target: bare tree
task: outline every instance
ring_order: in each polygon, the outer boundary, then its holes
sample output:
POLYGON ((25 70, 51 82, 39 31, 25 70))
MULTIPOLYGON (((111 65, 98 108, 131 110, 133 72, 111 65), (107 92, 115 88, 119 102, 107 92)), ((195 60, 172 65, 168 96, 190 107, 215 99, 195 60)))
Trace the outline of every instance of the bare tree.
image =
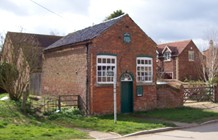
POLYGON ((214 78, 218 76, 218 35, 216 31, 214 31, 210 32, 207 36, 208 39, 209 45, 208 49, 204 51, 204 53, 205 57, 206 57, 204 61, 202 61, 202 66, 203 70, 202 68, 204 79, 204 80, 208 82, 212 82, 214 79, 214 78))
POLYGON ((19 100, 22 96, 22 108, 25 112, 26 110, 26 103, 29 93, 28 88, 29 84, 30 74, 36 71, 41 68, 41 56, 42 50, 39 46, 38 48, 39 43, 35 38, 34 40, 34 36, 30 36, 23 34, 15 33, 17 34, 10 34, 4 44, 2 57, 2 61, 5 62, 9 63, 15 66, 18 72, 18 76, 15 81, 16 82, 9 83, 13 85, 11 85, 11 89, 4 89, 9 92, 10 96, 17 95, 12 99, 16 100, 19 100))

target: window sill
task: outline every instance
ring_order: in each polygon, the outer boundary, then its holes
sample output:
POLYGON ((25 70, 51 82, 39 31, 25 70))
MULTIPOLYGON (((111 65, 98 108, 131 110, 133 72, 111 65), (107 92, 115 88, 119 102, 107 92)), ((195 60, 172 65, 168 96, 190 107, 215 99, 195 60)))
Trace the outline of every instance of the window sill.
POLYGON ((147 83, 143 82, 139 82, 135 85, 139 86, 142 85, 155 85, 155 83, 153 82, 145 82, 147 83))
POLYGON ((96 83, 95 86, 98 87, 112 87, 113 85, 113 83, 107 83, 109 84, 104 83, 100 84, 101 83, 96 83))
POLYGON ((170 62, 171 60, 172 59, 168 60, 164 60, 164 62, 170 62))
POLYGON ((189 62, 194 62, 194 60, 189 60, 189 62))

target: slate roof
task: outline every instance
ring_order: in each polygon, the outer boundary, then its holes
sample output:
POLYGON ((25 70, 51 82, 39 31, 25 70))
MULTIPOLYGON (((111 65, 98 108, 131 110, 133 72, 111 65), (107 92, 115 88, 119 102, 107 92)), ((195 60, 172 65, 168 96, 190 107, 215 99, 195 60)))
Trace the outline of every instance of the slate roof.
POLYGON ((167 45, 168 47, 172 52, 172 55, 177 56, 181 54, 182 52, 191 41, 192 43, 192 40, 186 40, 182 41, 179 41, 167 43, 157 45, 157 49, 160 55, 161 53, 162 55, 162 52, 167 45))
POLYGON ((30 45, 34 43, 37 44, 38 47, 41 47, 46 48, 47 47, 58 40, 62 38, 62 36, 47 35, 37 34, 28 33, 12 32, 8 32, 6 37, 10 37, 11 40, 14 45, 15 45, 19 43, 27 44, 30 45))
POLYGON ((126 14, 121 16, 120 16, 116 18, 109 20, 93 26, 71 33, 66 36, 62 38, 45 49, 46 50, 47 50, 63 46, 68 45, 85 41, 88 41, 98 36, 103 32, 115 24, 119 21, 125 16, 128 14, 126 14))

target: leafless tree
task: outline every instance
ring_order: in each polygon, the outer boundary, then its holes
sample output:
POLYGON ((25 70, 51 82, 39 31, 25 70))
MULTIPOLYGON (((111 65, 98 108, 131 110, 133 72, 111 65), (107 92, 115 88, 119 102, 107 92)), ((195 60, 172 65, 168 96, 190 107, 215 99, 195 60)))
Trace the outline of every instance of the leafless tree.
POLYGON ((204 79, 204 80, 208 82, 212 82, 214 79, 214 78, 218 76, 218 32, 216 31, 210 31, 210 32, 207 36, 209 44, 207 49, 204 51, 205 59, 206 60, 202 61, 202 66, 203 70, 202 68, 204 79))
POLYGON ((3 46, 4 40, 4 38, 2 34, 0 32, 0 51, 1 51, 3 46))
POLYGON ((11 89, 4 89, 9 92, 11 92, 8 94, 17 95, 13 97, 18 98, 15 100, 19 100, 22 96, 22 108, 25 112, 26 110, 26 103, 29 93, 28 89, 30 76, 31 74, 41 68, 41 60, 40 62, 42 50, 39 46, 38 48, 39 42, 32 36, 28 36, 24 34, 23 35, 17 34, 11 34, 11 35, 8 39, 10 38, 12 40, 6 40, 3 47, 2 61, 9 63, 15 66, 18 71, 18 76, 15 82, 11 85, 11 89))

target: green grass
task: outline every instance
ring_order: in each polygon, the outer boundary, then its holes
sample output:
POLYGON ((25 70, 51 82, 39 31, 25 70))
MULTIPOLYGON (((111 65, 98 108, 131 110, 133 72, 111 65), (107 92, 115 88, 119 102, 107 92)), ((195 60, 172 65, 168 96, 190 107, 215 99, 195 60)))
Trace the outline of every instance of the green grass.
POLYGON ((0 93, 0 99, 5 96, 7 96, 7 94, 5 93, 0 93))
POLYGON ((2 126, 0 121, 0 139, 8 140, 12 139, 10 140, 37 140, 35 139, 43 140, 48 140, 46 139, 55 140, 69 139, 78 138, 86 138, 84 134, 85 133, 79 132, 81 131, 76 131, 72 129, 45 124, 41 126, 29 125, 20 125, 8 124, 4 122, 3 121, 3 126, 2 126))
MULTIPOLYGON (((52 113, 47 115, 48 118, 39 120, 32 116, 31 115, 27 116, 22 114, 18 106, 20 106, 17 102, 11 101, 0 101, 0 139, 26 139, 30 140, 39 139, 48 139, 55 140, 64 139, 68 139, 89 138, 87 133, 76 130, 75 128, 82 128, 100 131, 111 132, 115 132, 121 134, 127 134, 143 130, 147 130, 164 127, 171 126, 176 126, 168 121, 189 122, 187 123, 196 122, 201 122, 210 119, 218 118, 218 113, 206 111, 204 110, 185 107, 173 109, 159 109, 151 111, 134 113, 130 114, 118 114, 118 120, 116 124, 114 124, 113 115, 98 116, 86 117, 82 116, 77 110, 68 109, 63 111, 59 113, 52 113)), ((0 97, 4 97, 1 94, 0 97)))
POLYGON ((0 139, 52 139, 63 139, 88 138, 87 134, 80 131, 74 129, 77 128, 82 128, 95 130, 109 132, 116 132, 120 134, 126 134, 138 131, 170 126, 173 124, 166 123, 159 121, 153 121, 135 117, 133 114, 128 114, 124 115, 120 114, 118 116, 118 120, 116 124, 114 124, 113 115, 99 116, 85 117, 79 114, 78 111, 67 110, 60 113, 55 113, 48 115, 48 119, 43 119, 39 120, 32 116, 31 115, 27 116, 22 114, 18 106, 21 106, 17 102, 11 101, 0 101, 0 139))
POLYGON ((33 140, 37 139, 44 140, 50 139, 51 140, 74 139, 84 138, 88 138, 87 133, 82 132, 74 129, 73 128, 69 128, 58 126, 52 123, 48 123, 45 121, 41 121, 32 116, 27 116, 22 114, 18 106, 19 104, 13 101, 0 101, 0 139, 9 140, 33 140))
POLYGON ((212 119, 218 119, 218 112, 207 111, 205 110, 195 108, 185 107, 181 107, 183 108, 167 109, 159 109, 151 111, 140 113, 142 115, 146 118, 146 117, 159 119, 163 120, 163 119, 172 121, 185 122, 189 123, 194 122, 201 122, 212 119))
POLYGON ((79 116, 81 117, 73 117, 69 118, 63 115, 58 116, 60 117, 55 118, 51 118, 53 122, 59 125, 71 127, 75 127, 86 128, 94 130, 109 132, 115 132, 121 134, 127 134, 132 133, 137 131, 146 130, 164 127, 169 126, 175 126, 172 124, 154 120, 147 120, 142 118, 134 117, 133 114, 129 114, 123 115, 119 114, 118 117, 117 122, 115 125, 114 122, 113 115, 100 116, 90 117, 85 117, 79 116))

